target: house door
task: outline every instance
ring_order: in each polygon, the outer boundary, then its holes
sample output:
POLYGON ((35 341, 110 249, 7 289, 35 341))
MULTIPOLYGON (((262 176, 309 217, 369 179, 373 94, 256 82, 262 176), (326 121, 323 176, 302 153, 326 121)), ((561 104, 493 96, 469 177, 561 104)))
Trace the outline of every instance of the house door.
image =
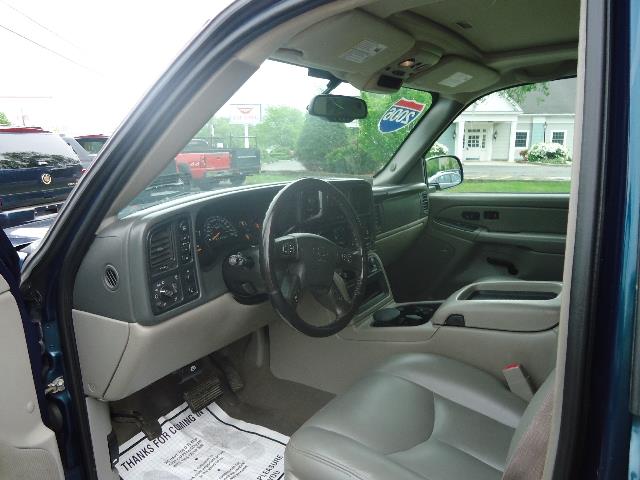
POLYGON ((491 152, 492 128, 490 124, 467 124, 465 127, 464 148, 465 156, 465 160, 471 160, 486 161, 491 159, 490 150, 491 152))

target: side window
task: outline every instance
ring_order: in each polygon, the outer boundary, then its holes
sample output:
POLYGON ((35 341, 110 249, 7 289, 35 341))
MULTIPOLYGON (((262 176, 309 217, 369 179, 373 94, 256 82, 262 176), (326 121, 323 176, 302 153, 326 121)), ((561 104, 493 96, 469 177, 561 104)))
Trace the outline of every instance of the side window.
POLYGON ((570 189, 570 180, 574 132, 576 79, 564 79, 556 81, 527 85, 492 93, 480 99, 468 107, 448 128, 429 151, 427 157, 446 154, 460 158, 464 168, 464 182, 448 190, 454 193, 471 192, 520 193, 568 193, 570 189))

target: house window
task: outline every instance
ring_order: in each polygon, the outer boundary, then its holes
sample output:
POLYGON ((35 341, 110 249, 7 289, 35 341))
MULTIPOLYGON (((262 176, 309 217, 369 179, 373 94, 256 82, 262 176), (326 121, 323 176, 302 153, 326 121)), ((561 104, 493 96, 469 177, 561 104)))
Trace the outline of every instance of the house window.
POLYGON ((552 137, 551 139, 552 143, 557 143, 561 145, 564 145, 565 141, 565 131, 552 131, 552 137))
POLYGON ((515 142, 514 146, 517 148, 525 148, 527 147, 528 139, 528 132, 526 131, 516 131, 515 136, 515 142))
POLYGON ((480 145, 480 135, 476 134, 469 134, 468 136, 467 143, 467 147, 470 148, 478 148, 480 145))

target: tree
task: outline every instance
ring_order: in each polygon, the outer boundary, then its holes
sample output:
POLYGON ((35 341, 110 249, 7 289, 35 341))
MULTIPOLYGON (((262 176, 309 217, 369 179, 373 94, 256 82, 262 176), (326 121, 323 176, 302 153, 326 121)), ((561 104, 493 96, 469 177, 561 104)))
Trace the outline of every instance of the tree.
POLYGON ((0 125, 9 125, 10 123, 9 119, 8 118, 5 113, 1 112, 0 113, 0 125))
POLYGON ((271 106, 266 109, 265 114, 261 122, 256 126, 254 131, 257 136, 261 148, 270 151, 274 149, 293 151, 296 146, 305 121, 304 114, 300 110, 287 106, 271 106))
MULTIPOLYGON (((243 125, 230 124, 230 118, 222 117, 213 117, 204 125, 196 135, 195 138, 201 138, 206 139, 214 148, 217 143, 223 143, 225 147, 234 147, 230 144, 232 141, 232 137, 244 137, 244 129, 243 125), (212 128, 213 126, 213 137, 211 134, 212 128)), ((235 141, 237 144, 238 140, 235 141)))
POLYGON ((326 159, 327 155, 336 150, 346 145, 348 140, 348 135, 347 128, 344 124, 329 122, 314 116, 306 115, 296 148, 297 158, 308 170, 315 171, 329 171, 330 169, 326 159))
POLYGON ((410 129, 416 125, 419 119, 407 126, 395 132, 383 134, 378 129, 379 120, 391 105, 401 98, 405 98, 425 104, 422 115, 427 111, 431 104, 432 98, 430 93, 402 87, 398 92, 391 94, 378 94, 366 92, 361 92, 361 97, 368 105, 368 114, 366 118, 359 121, 359 129, 357 141, 359 148, 363 149, 374 164, 374 173, 385 165, 394 154, 409 133, 410 129))
MULTIPOLYGON (((539 83, 527 84, 499 91, 499 94, 512 100, 521 105, 528 95, 535 93, 539 93, 545 97, 549 95, 549 87, 547 82, 541 82, 539 83)), ((540 101, 543 99, 540 96, 540 101)))

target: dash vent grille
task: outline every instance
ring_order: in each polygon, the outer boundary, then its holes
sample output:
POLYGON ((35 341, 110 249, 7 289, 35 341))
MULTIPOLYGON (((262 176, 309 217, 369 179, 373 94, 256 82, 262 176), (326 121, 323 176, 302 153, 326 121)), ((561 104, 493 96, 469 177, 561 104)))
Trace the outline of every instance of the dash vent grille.
POLYGON ((422 216, 427 216, 429 212, 429 200, 428 193, 426 192, 421 192, 420 195, 420 204, 421 212, 422 216))
POLYGON ((112 291, 116 290, 119 284, 119 275, 117 269, 111 265, 107 265, 104 272, 104 282, 107 288, 112 291))
POLYGON ((149 263, 152 275, 166 271, 170 269, 176 265, 176 257, 171 227, 170 224, 158 228, 152 232, 149 238, 149 263))

